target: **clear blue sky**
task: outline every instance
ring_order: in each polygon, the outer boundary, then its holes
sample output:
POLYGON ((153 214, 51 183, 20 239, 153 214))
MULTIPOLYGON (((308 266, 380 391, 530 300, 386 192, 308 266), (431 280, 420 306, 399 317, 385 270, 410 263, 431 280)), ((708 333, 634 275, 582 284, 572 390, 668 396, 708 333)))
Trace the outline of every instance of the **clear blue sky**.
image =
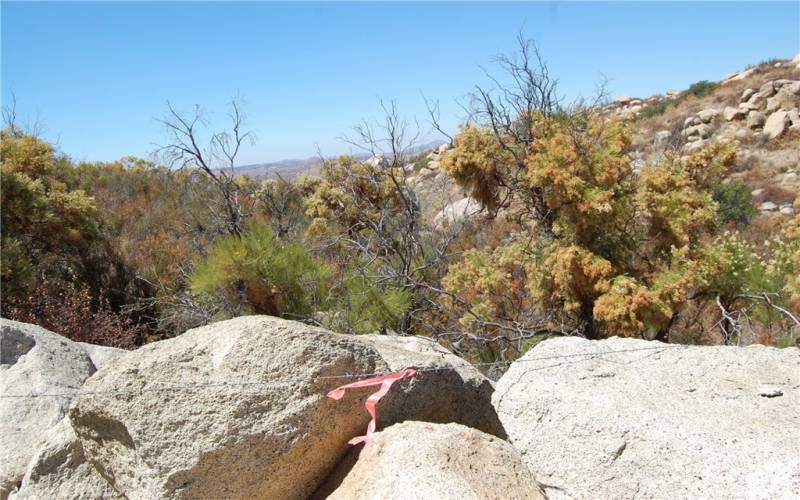
POLYGON ((47 139, 56 140, 63 152, 82 160, 112 160, 128 154, 146 156, 164 136, 154 117, 163 116, 167 99, 183 110, 199 103, 211 112, 212 121, 224 117, 224 102, 238 92, 244 97, 250 125, 260 140, 243 154, 242 164, 314 155, 317 145, 328 155, 349 149, 336 139, 360 119, 378 116, 377 97, 395 98, 404 114, 425 117, 420 91, 441 101, 445 125, 455 129, 463 113, 455 102, 476 83, 487 82, 479 66, 488 66, 493 55, 511 50, 518 30, 537 41, 566 98, 589 94, 602 73, 607 77, 614 95, 649 95, 704 79, 718 80, 727 73, 771 57, 791 58, 800 51, 800 3, 362 3, 17 3, 2 1, 2 99, 7 104, 12 91, 16 94, 18 115, 26 122, 40 117, 47 139))

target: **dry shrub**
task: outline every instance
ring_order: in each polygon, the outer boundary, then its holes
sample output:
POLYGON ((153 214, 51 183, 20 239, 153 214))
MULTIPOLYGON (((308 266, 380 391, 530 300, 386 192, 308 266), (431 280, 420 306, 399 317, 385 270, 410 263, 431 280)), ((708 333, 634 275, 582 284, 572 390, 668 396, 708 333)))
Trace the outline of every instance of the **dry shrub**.
POLYGON ((798 149, 800 149, 800 129, 790 129, 779 137, 765 142, 764 147, 769 150, 798 149))
POLYGON ((143 328, 135 323, 126 315, 113 312, 105 301, 93 307, 91 296, 87 288, 79 288, 70 282, 59 286, 41 286, 23 302, 3 305, 2 315, 17 321, 35 324, 64 336, 74 341, 127 349, 132 349, 141 344, 143 328))
POLYGON ((745 235, 748 241, 756 245, 761 245, 766 241, 776 238, 782 233, 782 222, 781 218, 763 214, 756 217, 751 223, 745 235))
POLYGON ((760 193, 753 198, 758 202, 771 201, 780 204, 788 203, 791 204, 794 200, 796 196, 796 193, 780 186, 773 185, 769 185, 762 188, 760 193))

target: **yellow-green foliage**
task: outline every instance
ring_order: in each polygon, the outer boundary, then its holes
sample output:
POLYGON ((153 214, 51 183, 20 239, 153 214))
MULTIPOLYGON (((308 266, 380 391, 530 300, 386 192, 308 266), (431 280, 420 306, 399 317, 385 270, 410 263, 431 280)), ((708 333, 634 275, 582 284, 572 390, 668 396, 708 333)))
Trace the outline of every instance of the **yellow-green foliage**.
POLYGON ((511 161, 511 153, 502 147, 489 130, 485 130, 469 124, 459 133, 454 142, 455 147, 442 161, 441 165, 445 172, 456 180, 463 186, 471 190, 473 197, 490 209, 496 208, 500 201, 500 189, 507 166, 511 161))
POLYGON ((394 327, 411 306, 411 292, 406 289, 379 286, 364 276, 351 273, 345 283, 344 297, 332 308, 337 312, 322 323, 326 326, 336 331, 359 334, 366 333, 372 333, 394 327))
POLYGON ((428 267, 421 262, 421 239, 415 239, 419 226, 419 210, 413 195, 405 185, 403 173, 383 166, 360 162, 353 158, 346 156, 324 164, 305 205, 307 215, 313 220, 306 232, 307 240, 322 249, 320 253, 329 261, 335 263, 337 284, 334 291, 338 301, 337 313, 327 315, 326 325, 336 330, 355 333, 361 333, 387 329, 406 331, 411 328, 409 314, 415 304, 419 304, 419 287, 414 287, 413 281, 427 279, 424 275, 428 267))
POLYGON ((385 168, 360 162, 351 157, 344 156, 335 161, 326 162, 321 169, 321 179, 315 183, 313 193, 306 202, 306 214, 313 219, 308 236, 318 237, 333 234, 342 229, 356 233, 367 229, 371 222, 380 220, 385 210, 396 213, 402 202, 385 168))
POLYGON ((294 318, 307 316, 317 307, 322 306, 327 297, 327 283, 330 273, 326 266, 310 256, 303 246, 297 243, 287 243, 276 238, 271 229, 264 223, 254 222, 247 227, 241 238, 232 235, 219 238, 212 246, 206 259, 199 263, 190 279, 191 286, 194 291, 208 295, 213 300, 223 300, 232 306, 232 311, 258 313, 294 318))
MULTIPOLYGON (((472 249, 465 251, 460 262, 451 266, 443 281, 443 285, 447 290, 456 291, 459 296, 473 305, 470 312, 462 316, 461 324, 468 328, 475 325, 476 320, 491 321, 500 318, 513 318, 521 311, 531 311, 534 307, 528 288, 528 272, 526 264, 529 258, 525 254, 525 247, 521 244, 505 245, 492 251, 488 249, 472 249)), ((448 296, 442 298, 448 306, 455 309, 459 306, 448 296)))
MULTIPOLYGON (((447 291, 468 299, 486 317, 519 323, 521 307, 542 308, 551 325, 562 325, 560 331, 577 329, 588 336, 614 335, 664 337, 678 311, 687 303, 689 293, 719 294, 728 289, 745 290, 744 284, 719 282, 722 267, 733 278, 738 261, 724 253, 735 249, 716 241, 703 245, 717 231, 718 213, 711 194, 732 164, 736 153, 730 145, 715 143, 688 157, 667 156, 660 164, 647 167, 634 176, 630 158, 631 132, 625 122, 605 119, 587 112, 569 117, 538 119, 534 122, 534 140, 523 148, 489 129, 467 127, 456 137, 455 148, 442 162, 448 172, 477 198, 494 203, 503 197, 512 200, 508 209, 522 216, 527 232, 498 249, 468 251, 460 262, 451 265, 443 282, 447 291)), ((469 321, 471 312, 464 312, 463 321, 469 321)))
POLYGON ((38 267, 40 276, 56 279, 89 272, 87 268, 90 256, 100 242, 98 214, 93 199, 83 191, 69 187, 71 164, 64 158, 58 157, 51 144, 13 128, 8 128, 0 132, 0 167, 2 186, 2 244, 3 250, 2 285, 6 300, 22 294, 33 285, 33 266, 38 267))
MULTIPOLYGON (((776 288, 786 296, 787 304, 795 311, 800 311, 800 214, 796 214, 786 226, 782 234, 781 238, 771 243, 771 257, 766 266, 767 275, 776 288)), ((800 213, 800 196, 794 200, 794 209, 800 213)))

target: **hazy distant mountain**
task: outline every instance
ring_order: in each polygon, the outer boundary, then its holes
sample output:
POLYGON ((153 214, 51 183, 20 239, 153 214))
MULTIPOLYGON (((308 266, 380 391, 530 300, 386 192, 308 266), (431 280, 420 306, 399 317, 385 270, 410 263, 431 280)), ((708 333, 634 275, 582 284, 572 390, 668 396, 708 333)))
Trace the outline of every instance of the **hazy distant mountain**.
MULTIPOLYGON (((253 178, 259 178, 282 177, 286 179, 291 179, 302 173, 316 173, 323 162, 319 157, 312 157, 304 159, 288 159, 271 162, 246 165, 236 167, 237 174, 246 175, 253 178)), ((434 149, 446 141, 438 140, 415 146, 409 150, 408 154, 415 154, 434 149)), ((370 157, 368 153, 352 155, 359 159, 366 159, 370 157)))
POLYGON ((247 165, 237 167, 236 172, 242 175, 246 175, 252 178, 259 178, 282 177, 286 179, 291 179, 302 173, 315 173, 319 168, 322 162, 318 156, 305 159, 289 159, 272 162, 247 165))

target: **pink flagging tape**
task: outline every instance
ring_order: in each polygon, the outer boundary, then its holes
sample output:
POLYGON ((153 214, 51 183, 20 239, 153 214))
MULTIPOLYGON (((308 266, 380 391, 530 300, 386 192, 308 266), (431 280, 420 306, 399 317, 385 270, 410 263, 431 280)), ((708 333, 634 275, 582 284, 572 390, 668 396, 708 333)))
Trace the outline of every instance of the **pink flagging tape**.
POLYGON ((372 439, 376 426, 377 415, 376 406, 380 399, 387 394, 392 384, 398 380, 416 375, 416 370, 412 368, 407 368, 402 371, 367 379, 344 385, 330 391, 326 396, 335 401, 341 399, 344 395, 347 389, 352 389, 380 385, 381 387, 378 391, 369 396, 365 403, 366 410, 370 414, 372 418, 367 427, 367 431, 365 435, 352 438, 348 443, 354 445, 363 442, 365 443, 372 439))

